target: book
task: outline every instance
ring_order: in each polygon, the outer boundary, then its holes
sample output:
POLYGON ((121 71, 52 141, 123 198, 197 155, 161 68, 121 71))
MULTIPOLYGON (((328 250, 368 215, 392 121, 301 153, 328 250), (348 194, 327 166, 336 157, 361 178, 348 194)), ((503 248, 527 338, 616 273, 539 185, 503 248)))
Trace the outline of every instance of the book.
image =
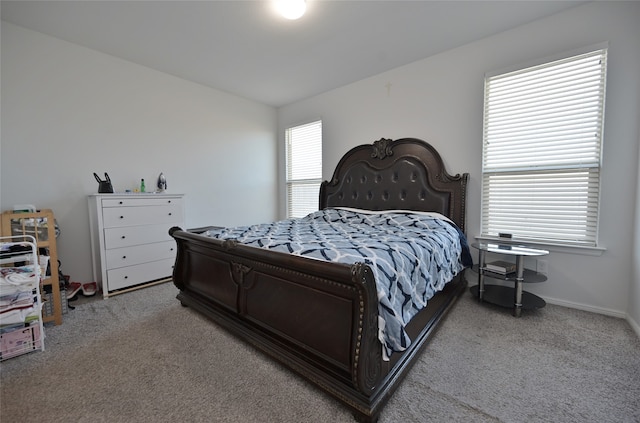
POLYGON ((508 261, 499 260, 484 264, 486 270, 504 275, 510 274, 516 272, 516 267, 515 263, 508 262, 508 261))

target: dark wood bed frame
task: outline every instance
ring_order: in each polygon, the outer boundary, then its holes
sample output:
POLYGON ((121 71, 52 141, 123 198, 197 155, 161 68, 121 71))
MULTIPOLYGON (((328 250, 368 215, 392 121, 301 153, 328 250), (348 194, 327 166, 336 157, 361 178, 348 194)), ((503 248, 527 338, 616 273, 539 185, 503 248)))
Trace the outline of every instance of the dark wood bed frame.
MULTIPOLYGON (((359 421, 376 422, 383 406, 402 380, 429 338, 467 285, 462 272, 428 303, 428 307, 415 316, 406 329, 413 342, 405 352, 393 354, 389 361, 384 361, 378 335, 378 305, 374 277, 368 265, 361 263, 350 265, 322 261, 243 245, 233 241, 222 241, 173 227, 170 231, 177 244, 177 256, 173 279, 180 292, 177 297, 183 305, 191 307, 290 368, 351 408, 359 421)), ((393 141, 385 139, 351 149, 339 162, 331 180, 322 183, 320 191, 320 208, 341 206, 373 210, 401 209, 438 212, 450 217, 464 232, 465 224, 465 196, 468 174, 453 176, 447 173, 440 155, 431 145, 413 137, 393 141)))

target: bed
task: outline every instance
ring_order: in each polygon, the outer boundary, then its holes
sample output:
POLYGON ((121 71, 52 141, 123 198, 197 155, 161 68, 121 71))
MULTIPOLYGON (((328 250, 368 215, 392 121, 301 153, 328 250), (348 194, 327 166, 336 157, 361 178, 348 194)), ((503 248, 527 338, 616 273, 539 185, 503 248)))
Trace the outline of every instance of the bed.
MULTIPOLYGON (((381 266, 367 258, 349 263, 339 262, 266 248, 238 237, 237 229, 211 227, 186 230, 175 227, 169 231, 178 245, 173 280, 179 291, 178 298, 181 303, 203 314, 316 385, 350 408, 358 421, 375 422, 388 399, 400 383, 431 336, 466 287, 463 271, 450 271, 447 279, 431 292, 425 307, 413 305, 409 320, 400 328, 408 341, 397 349, 384 343, 393 326, 382 313, 380 284, 381 266)), ((430 144, 415 138, 392 140, 383 138, 371 144, 360 145, 347 152, 338 163, 331 180, 321 183, 318 214, 323 222, 351 218, 352 213, 364 213, 363 220, 372 220, 375 227, 390 214, 403 221, 409 216, 422 222, 422 216, 451 222, 439 225, 454 229, 460 244, 460 257, 450 259, 458 269, 469 266, 471 260, 463 233, 465 229, 465 197, 468 174, 451 175, 446 170, 441 156, 430 144)), ((389 254, 397 254, 402 248, 392 247, 389 254)), ((261 231, 252 226, 251 235, 261 231)), ((354 227, 350 220, 345 227, 354 227)))

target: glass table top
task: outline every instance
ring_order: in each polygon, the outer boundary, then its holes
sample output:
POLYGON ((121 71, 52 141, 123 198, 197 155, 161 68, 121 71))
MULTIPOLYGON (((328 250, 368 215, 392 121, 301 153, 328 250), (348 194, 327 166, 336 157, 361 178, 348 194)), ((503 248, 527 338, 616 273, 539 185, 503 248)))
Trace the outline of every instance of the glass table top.
POLYGON ((549 254, 549 251, 540 249, 532 248, 527 246, 511 244, 504 244, 489 242, 477 242, 470 245, 477 249, 493 253, 524 256, 540 256, 549 254))

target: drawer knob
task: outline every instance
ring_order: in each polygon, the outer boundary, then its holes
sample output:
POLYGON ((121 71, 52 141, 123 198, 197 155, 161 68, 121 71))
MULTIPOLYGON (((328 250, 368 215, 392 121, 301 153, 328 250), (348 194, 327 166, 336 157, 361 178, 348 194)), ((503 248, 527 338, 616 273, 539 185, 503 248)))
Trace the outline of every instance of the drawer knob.
POLYGON ((126 259, 126 256, 123 256, 122 259, 126 259))
POLYGON ((128 276, 124 276, 124 279, 128 279, 128 276))
POLYGON ((171 200, 168 200, 168 203, 171 203, 171 200))
POLYGON ((173 214, 171 212, 167 214, 170 216, 173 214))
POLYGON ((125 216, 120 216, 120 219, 123 219, 124 217, 125 216))
POLYGON ((123 204, 123 201, 119 201, 119 204, 123 204))
POLYGON ((127 237, 123 235, 122 237, 121 235, 121 239, 125 239, 127 237))

